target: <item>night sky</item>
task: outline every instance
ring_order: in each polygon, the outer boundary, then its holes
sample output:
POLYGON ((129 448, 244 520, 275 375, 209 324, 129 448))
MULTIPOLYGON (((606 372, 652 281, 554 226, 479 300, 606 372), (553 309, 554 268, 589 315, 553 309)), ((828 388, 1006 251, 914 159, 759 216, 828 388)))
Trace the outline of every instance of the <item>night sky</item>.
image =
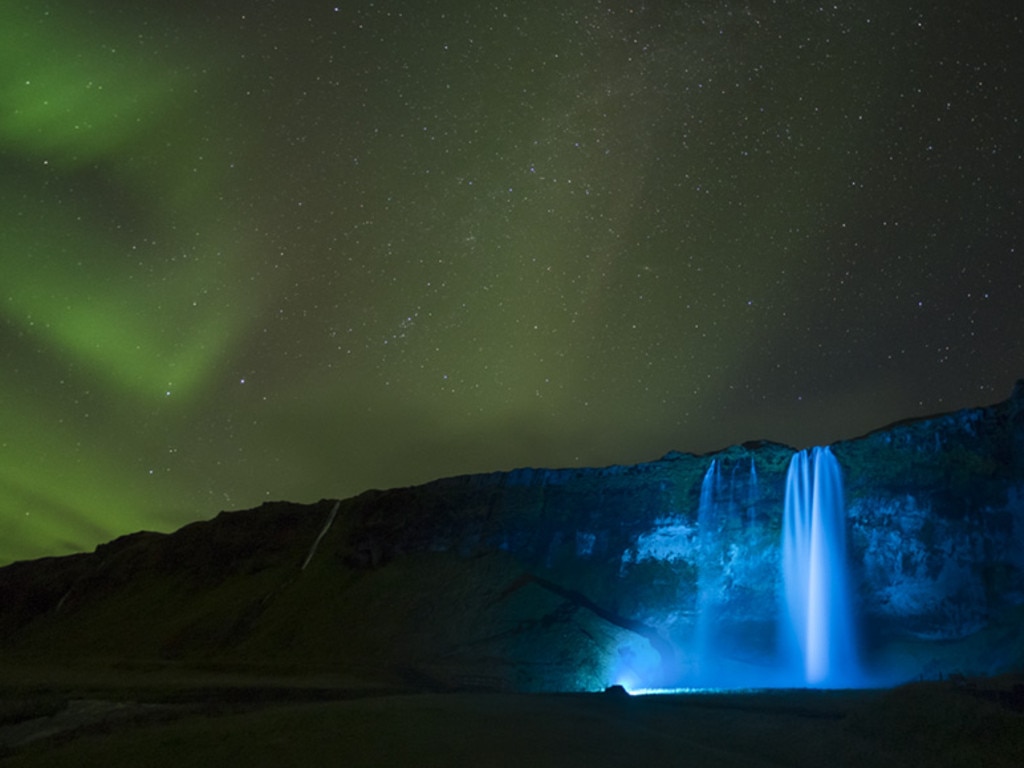
POLYGON ((189 521, 275 499, 314 501, 459 474, 532 466, 594 466, 652 460, 673 449, 701 453, 759 437, 802 447, 852 437, 895 420, 1003 400, 1024 370, 1024 14, 1000 3, 614 2, 352 2, 300 0, 150 3, 0 0, 0 561, 77 551, 139 529, 171 530, 189 521))

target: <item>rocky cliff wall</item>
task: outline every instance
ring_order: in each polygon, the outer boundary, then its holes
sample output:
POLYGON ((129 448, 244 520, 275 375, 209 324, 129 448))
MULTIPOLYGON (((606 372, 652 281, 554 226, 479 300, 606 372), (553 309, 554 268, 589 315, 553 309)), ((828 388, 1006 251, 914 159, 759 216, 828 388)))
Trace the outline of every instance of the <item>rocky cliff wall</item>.
MULTIPOLYGON (((530 470, 455 478, 366 498, 350 541, 358 562, 377 567, 408 552, 427 550, 455 552, 465 557, 497 549, 511 553, 529 569, 653 631, 675 650, 662 680, 701 680, 713 654, 720 675, 755 678, 775 664, 780 616, 782 522, 786 472, 794 449, 773 443, 750 443, 711 455, 672 454, 644 465, 588 470, 530 470), (701 507, 701 492, 712 460, 717 464, 718 477, 710 509, 701 507)), ((1001 404, 902 423, 832 447, 844 473, 850 571, 864 663, 878 680, 958 672, 993 672, 1021 662, 1020 620, 1024 591, 1024 385, 1018 384, 1011 399, 1001 404)), ((646 653, 640 648, 618 649, 628 656, 646 653)))
MULTIPOLYGON (((757 441, 703 456, 676 453, 636 466, 562 470, 529 469, 454 478, 308 506, 279 503, 190 525, 171 535, 138 534, 104 545, 91 554, 14 564, 0 570, 0 645, 11 652, 277 663, 336 669, 357 660, 442 686, 475 680, 497 688, 572 690, 622 682, 632 685, 786 684, 780 674, 781 538, 786 476, 793 448, 757 441)), ((1003 403, 899 424, 831 447, 844 473, 849 570, 866 684, 950 673, 995 673, 1024 663, 1024 383, 1003 403)))

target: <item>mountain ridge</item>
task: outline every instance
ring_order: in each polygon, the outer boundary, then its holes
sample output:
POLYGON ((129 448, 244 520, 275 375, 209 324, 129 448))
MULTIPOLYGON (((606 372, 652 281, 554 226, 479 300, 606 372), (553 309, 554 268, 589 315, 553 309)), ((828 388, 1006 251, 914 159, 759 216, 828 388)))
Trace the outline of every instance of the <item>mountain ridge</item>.
MULTIPOLYGON (((438 689, 470 685, 507 690, 574 690, 598 688, 632 675, 669 682, 697 674, 694 640, 699 611, 711 611, 722 665, 751 679, 771 669, 776 633, 781 512, 790 447, 766 441, 750 441, 709 454, 669 453, 655 461, 598 468, 533 468, 441 478, 428 483, 303 504, 273 502, 191 523, 170 534, 139 531, 98 546, 94 552, 22 561, 0 568, 0 647, 7 656, 93 663, 211 665, 370 673, 388 684, 407 682, 438 689), (697 520, 701 484, 713 458, 724 473, 719 509, 711 522, 697 520)), ((882 680, 962 672, 994 673, 1018 667, 1024 655, 1019 627, 1024 592, 1024 384, 1002 403, 902 422, 832 446, 845 474, 851 554, 865 648, 882 680)))

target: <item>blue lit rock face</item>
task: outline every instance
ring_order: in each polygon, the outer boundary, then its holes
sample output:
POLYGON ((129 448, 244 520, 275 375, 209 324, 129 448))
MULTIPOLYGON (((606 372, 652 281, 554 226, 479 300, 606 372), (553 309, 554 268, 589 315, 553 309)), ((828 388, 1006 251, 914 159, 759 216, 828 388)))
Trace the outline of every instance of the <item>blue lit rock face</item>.
MULTIPOLYGON (((247 664, 337 671, 374 669, 418 685, 533 690, 598 690, 618 682, 628 687, 882 684, 943 673, 990 674, 1024 665, 1024 382, 1005 403, 900 424, 829 447, 843 481, 844 501, 837 521, 846 542, 826 541, 815 572, 845 573, 846 625, 799 631, 820 655, 794 651, 794 608, 787 597, 784 538, 788 480, 794 449, 757 441, 706 456, 671 454, 648 464, 600 469, 534 470, 468 476, 307 506, 279 503, 190 525, 171 535, 139 534, 117 540, 88 554, 0 568, 0 649, 25 653, 247 664)), ((822 587, 822 578, 808 577, 802 590, 822 587)))
MULTIPOLYGON (((1011 400, 998 405, 899 424, 831 447, 845 483, 844 543, 828 544, 830 558, 845 556, 845 563, 825 563, 848 581, 839 591, 849 603, 848 625, 832 631, 824 653, 832 670, 793 677, 785 638, 787 621, 782 545, 787 473, 795 451, 772 443, 750 443, 707 456, 672 454, 649 464, 593 470, 529 470, 453 479, 402 492, 424 514, 421 534, 394 527, 386 517, 374 515, 356 536, 382 560, 423 548, 456 551, 469 558, 498 548, 513 555, 524 568, 603 607, 606 621, 619 627, 615 648, 605 648, 606 666, 595 660, 588 669, 603 669, 606 678, 590 685, 620 682, 635 686, 714 685, 870 684, 951 673, 992 673, 1020 665, 1024 656, 1024 386, 1019 384, 1011 400), (664 641, 653 648, 650 637, 664 641)), ((537 660, 553 650, 542 648, 537 660)))
POLYGON ((1011 662, 1008 657, 1020 653, 1020 608, 1024 603, 1024 384, 1019 382, 1010 401, 1001 405, 901 424, 834 447, 846 471, 848 516, 851 526, 851 552, 868 650, 896 665, 919 664, 921 673, 931 675, 959 666, 972 671, 991 671, 1011 662), (943 648, 957 649, 957 642, 988 632, 994 644, 968 650, 969 655, 943 654, 943 648), (922 646, 916 641, 940 641, 922 646))

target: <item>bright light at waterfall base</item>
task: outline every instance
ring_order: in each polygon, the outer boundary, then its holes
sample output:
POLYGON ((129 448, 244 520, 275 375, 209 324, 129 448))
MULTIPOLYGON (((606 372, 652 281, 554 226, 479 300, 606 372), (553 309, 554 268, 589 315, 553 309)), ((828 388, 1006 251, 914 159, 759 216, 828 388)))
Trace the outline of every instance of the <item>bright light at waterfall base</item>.
POLYGON ((631 690, 627 688, 627 693, 631 696, 664 695, 683 695, 698 694, 721 693, 752 693, 762 689, 741 689, 719 688, 689 687, 681 687, 679 688, 639 688, 631 690))

